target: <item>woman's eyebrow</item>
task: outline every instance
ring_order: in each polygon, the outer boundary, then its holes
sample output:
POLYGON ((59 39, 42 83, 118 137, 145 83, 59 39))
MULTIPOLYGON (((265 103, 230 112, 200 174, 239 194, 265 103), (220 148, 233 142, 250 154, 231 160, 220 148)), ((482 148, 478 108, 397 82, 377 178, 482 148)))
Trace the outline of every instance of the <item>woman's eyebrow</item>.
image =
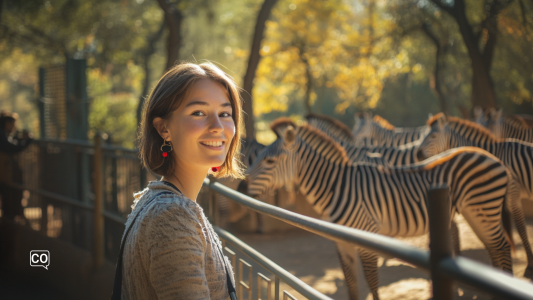
MULTIPOLYGON (((191 101, 184 107, 187 107, 195 105, 209 106, 209 103, 202 101, 191 101)), ((232 105, 231 104, 230 102, 226 102, 220 105, 223 107, 227 107, 232 105)))

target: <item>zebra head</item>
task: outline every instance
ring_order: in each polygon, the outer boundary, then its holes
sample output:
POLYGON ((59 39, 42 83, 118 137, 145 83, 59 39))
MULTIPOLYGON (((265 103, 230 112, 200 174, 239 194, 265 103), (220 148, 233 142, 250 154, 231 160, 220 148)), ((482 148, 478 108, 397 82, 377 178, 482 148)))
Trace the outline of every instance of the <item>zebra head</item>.
POLYGON ((475 122, 481 125, 486 128, 498 137, 502 137, 501 126, 503 121, 502 116, 502 109, 497 110, 493 107, 485 109, 478 106, 477 105, 474 109, 475 122))
POLYGON ((280 188, 289 182, 293 182, 297 174, 297 166, 298 162, 297 151, 297 129, 291 125, 287 125, 282 132, 277 130, 279 134, 278 139, 264 149, 258 156, 255 162, 248 169, 246 174, 248 183, 248 195, 258 198, 270 190, 274 190, 280 188))
POLYGON ((373 118, 372 113, 368 112, 364 112, 366 113, 356 113, 354 119, 355 117, 355 123, 352 131, 354 138, 355 136, 358 140, 359 139, 367 137, 367 138, 371 137, 372 132, 373 118))
POLYGON ((485 127, 488 127, 488 119, 484 109, 479 106, 475 106, 473 111, 474 115, 475 122, 485 127))
POLYGON ((428 120, 427 124, 430 128, 428 135, 424 138, 419 147, 417 154, 417 159, 421 161, 427 158, 431 157, 448 149, 448 139, 449 135, 446 133, 445 129, 447 122, 445 115, 443 113, 439 113, 428 120))
POLYGON ((487 124, 484 126, 491 131, 495 136, 500 138, 503 137, 502 126, 501 126, 503 121, 502 114, 502 109, 500 109, 496 110, 495 108, 491 107, 488 112, 488 119, 487 124))

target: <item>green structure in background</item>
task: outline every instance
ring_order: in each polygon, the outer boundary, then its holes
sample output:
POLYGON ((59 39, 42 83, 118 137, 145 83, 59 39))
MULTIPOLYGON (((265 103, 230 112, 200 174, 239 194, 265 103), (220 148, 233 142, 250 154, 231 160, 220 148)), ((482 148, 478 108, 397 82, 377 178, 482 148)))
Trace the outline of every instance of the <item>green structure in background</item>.
POLYGON ((87 140, 88 126, 88 101, 87 92, 86 59, 74 59, 68 58, 65 65, 52 65, 39 68, 39 97, 40 127, 40 138, 66 140, 64 139, 87 140))

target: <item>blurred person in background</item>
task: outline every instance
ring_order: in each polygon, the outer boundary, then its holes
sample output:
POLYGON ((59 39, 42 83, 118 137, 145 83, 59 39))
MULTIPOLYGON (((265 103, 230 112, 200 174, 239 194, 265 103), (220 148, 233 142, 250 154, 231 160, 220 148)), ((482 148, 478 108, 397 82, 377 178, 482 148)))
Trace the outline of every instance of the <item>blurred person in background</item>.
POLYGON ((0 194, 2 205, 2 217, 20 222, 24 224, 26 223, 21 202, 23 197, 22 190, 13 187, 9 184, 15 183, 22 184, 23 175, 20 167, 15 157, 16 154, 26 148, 32 142, 32 134, 25 130, 17 132, 16 123, 18 115, 15 113, 11 114, 3 112, 0 116, 0 194))

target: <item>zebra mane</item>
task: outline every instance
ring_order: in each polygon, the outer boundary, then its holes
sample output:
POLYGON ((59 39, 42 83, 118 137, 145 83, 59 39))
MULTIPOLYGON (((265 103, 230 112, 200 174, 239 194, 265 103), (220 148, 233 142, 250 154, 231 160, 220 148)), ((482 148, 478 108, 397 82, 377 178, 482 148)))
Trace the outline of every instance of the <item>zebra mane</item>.
POLYGON ((344 132, 347 136, 353 137, 351 129, 349 128, 343 123, 331 117, 325 115, 321 115, 312 113, 310 113, 304 117, 308 120, 313 118, 322 120, 326 122, 330 123, 334 125, 344 132))
POLYGON ((435 122, 439 119, 445 117, 444 113, 440 112, 430 118, 428 120, 426 124, 429 126, 432 126, 434 122, 435 122))
POLYGON ((478 132, 488 136, 490 138, 494 140, 498 141, 502 140, 497 137, 490 131, 488 129, 477 123, 467 120, 456 117, 449 117, 448 119, 448 123, 454 123, 460 125, 462 125, 475 130, 478 132))
POLYGON ((424 169, 429 170, 448 161, 461 154, 466 152, 471 153, 478 153, 491 158, 497 161, 501 161, 499 159, 490 153, 482 149, 477 147, 465 146, 466 147, 453 148, 434 156, 427 159, 421 162, 425 164, 424 169))
POLYGON ((343 163, 349 163, 349 160, 345 150, 341 145, 321 131, 308 124, 305 124, 297 128, 301 129, 298 132, 301 138, 304 140, 305 133, 309 132, 312 136, 320 141, 320 143, 308 143, 313 149, 321 152, 324 151, 324 147, 314 147, 311 145, 319 145, 326 144, 332 146, 336 153, 338 153, 343 163), (316 148, 321 148, 319 149, 316 148))
POLYGON ((522 117, 514 115, 509 115, 505 117, 510 123, 512 126, 520 128, 527 129, 533 128, 533 125, 528 124, 522 117))
POLYGON ((395 126, 394 126, 391 124, 385 119, 378 115, 375 115, 373 119, 373 121, 379 125, 381 127, 388 130, 395 130, 395 126))
POLYGON ((276 134, 279 139, 280 135, 279 129, 282 127, 286 127, 291 126, 295 128, 297 128, 298 127, 294 121, 287 117, 281 117, 271 122, 270 127, 271 130, 276 134))

